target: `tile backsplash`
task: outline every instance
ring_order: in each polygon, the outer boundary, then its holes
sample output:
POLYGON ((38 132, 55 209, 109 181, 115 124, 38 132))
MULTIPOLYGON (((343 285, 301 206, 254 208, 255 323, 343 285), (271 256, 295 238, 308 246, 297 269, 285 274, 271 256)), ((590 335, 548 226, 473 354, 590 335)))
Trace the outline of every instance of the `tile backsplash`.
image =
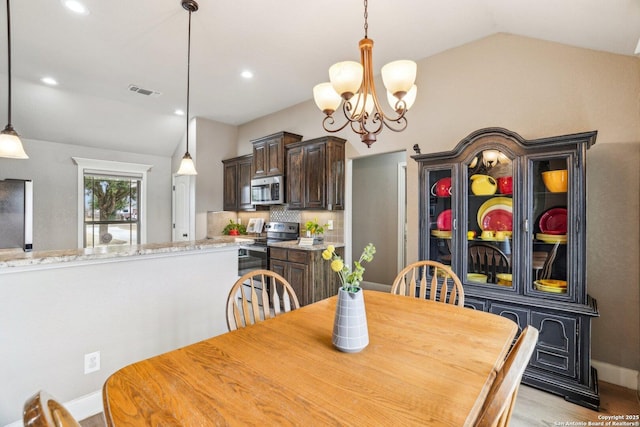
POLYGON ((305 223, 310 220, 317 220, 318 223, 324 226, 329 220, 333 220, 333 229, 329 231, 326 225, 324 235, 326 241, 337 242, 344 242, 344 215, 343 211, 323 211, 289 210, 284 206, 271 206, 268 211, 264 210, 248 212, 229 212, 223 211, 207 213, 207 236, 210 237, 222 235, 222 231, 229 222, 229 220, 238 221, 246 225, 250 218, 261 218, 267 221, 296 222, 300 224, 300 235, 305 236, 305 223))

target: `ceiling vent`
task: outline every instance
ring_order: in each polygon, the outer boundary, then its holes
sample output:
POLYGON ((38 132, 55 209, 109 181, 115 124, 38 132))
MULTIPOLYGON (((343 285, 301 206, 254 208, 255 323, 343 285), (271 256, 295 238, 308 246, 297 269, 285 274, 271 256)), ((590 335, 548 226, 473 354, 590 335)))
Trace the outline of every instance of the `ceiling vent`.
POLYGON ((132 84, 128 87, 130 91, 135 92, 142 95, 148 96, 152 96, 157 97, 155 96, 159 96, 162 94, 160 92, 142 88, 136 85, 132 84))

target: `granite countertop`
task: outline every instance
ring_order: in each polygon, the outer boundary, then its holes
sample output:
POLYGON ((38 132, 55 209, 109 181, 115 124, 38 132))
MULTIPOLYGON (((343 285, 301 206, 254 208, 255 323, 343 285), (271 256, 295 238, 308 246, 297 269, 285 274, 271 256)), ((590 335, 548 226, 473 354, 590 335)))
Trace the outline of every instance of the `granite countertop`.
POLYGON ((294 249, 312 251, 325 250, 330 244, 337 248, 346 246, 341 242, 333 242, 327 241, 309 246, 302 246, 298 245, 298 240, 291 240, 293 241, 288 241, 272 243, 269 243, 269 247, 283 248, 288 249, 294 249))
POLYGON ((173 253, 241 245, 242 244, 253 244, 253 239, 245 237, 227 236, 217 236, 210 238, 192 241, 156 243, 128 246, 113 246, 79 249, 57 250, 25 252, 19 251, 0 251, 0 269, 14 267, 55 264, 67 262, 108 259, 154 254, 173 253))

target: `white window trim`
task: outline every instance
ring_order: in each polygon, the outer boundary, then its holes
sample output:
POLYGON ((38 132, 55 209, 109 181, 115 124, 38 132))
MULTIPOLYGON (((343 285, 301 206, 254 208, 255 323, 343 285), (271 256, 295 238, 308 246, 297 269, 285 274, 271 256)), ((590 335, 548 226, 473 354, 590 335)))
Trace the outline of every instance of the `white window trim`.
POLYGON ((128 175, 140 177, 141 183, 141 200, 138 200, 141 215, 139 215, 139 224, 140 244, 146 243, 147 215, 147 172, 154 166, 142 164, 131 163, 71 157, 78 167, 78 248, 82 249, 84 246, 84 175, 86 171, 93 173, 106 173, 128 175))

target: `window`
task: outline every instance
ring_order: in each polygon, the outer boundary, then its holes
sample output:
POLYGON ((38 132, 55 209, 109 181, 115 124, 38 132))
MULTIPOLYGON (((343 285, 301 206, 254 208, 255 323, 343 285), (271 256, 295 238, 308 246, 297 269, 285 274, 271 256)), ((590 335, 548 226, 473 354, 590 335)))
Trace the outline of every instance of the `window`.
POLYGON ((78 166, 78 180, 79 220, 78 247, 83 248, 89 248, 111 246, 134 245, 146 242, 146 173, 152 167, 147 165, 77 158, 72 158, 78 166))

